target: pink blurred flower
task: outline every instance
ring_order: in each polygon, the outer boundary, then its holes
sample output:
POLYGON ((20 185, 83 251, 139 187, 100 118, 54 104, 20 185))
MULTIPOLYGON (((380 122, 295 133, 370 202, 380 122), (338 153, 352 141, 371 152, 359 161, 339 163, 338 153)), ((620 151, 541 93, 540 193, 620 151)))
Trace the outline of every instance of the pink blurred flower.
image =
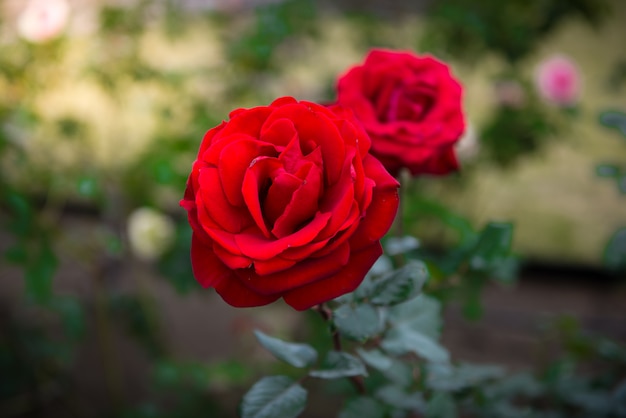
POLYGON ((555 55, 540 63, 537 68, 535 74, 535 82, 538 90, 541 96, 548 101, 563 106, 572 106, 578 99, 581 88, 581 80, 578 68, 574 62, 568 58, 562 55, 555 55))
POLYGON ((69 5, 66 0, 30 0, 18 18, 17 29, 21 37, 31 42, 38 43, 45 42, 58 36, 64 29, 68 21, 69 15, 69 5))

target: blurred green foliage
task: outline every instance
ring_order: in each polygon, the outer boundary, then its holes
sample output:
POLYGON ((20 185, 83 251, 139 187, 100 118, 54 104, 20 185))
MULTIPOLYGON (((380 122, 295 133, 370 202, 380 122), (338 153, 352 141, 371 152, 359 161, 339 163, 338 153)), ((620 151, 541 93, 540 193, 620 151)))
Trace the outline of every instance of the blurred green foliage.
MULTIPOLYGON (((607 243, 604 252, 604 262, 607 267, 617 272, 626 273, 626 227, 622 227, 617 229, 607 243)), ((626 195, 626 164, 622 163, 604 163, 596 166, 596 174, 601 177, 608 178, 615 181, 618 190, 622 195, 626 195)), ((621 135, 621 139, 626 140, 626 114, 618 111, 607 111, 600 114, 600 123, 607 127, 615 130, 621 135)))
POLYGON ((539 102, 531 102, 520 108, 508 106, 501 106, 497 108, 481 132, 481 142, 493 161, 501 166, 506 167, 516 162, 519 157, 539 151, 557 130, 556 126, 550 121, 546 111, 539 102))
POLYGON ((254 23, 246 30, 233 39, 229 47, 229 59, 236 65, 245 70, 252 71, 277 70, 276 64, 273 60, 274 53, 283 43, 301 34, 314 34, 316 10, 313 0, 287 0, 279 2, 270 2, 255 9, 255 16, 254 23))
MULTIPOLYGON (((444 56, 475 64, 494 55, 506 62, 504 71, 496 76, 496 84, 501 81, 518 83, 524 97, 517 105, 500 104, 481 129, 481 142, 491 160, 503 167, 512 166, 518 158, 540 152, 547 141, 565 127, 568 121, 560 122, 536 97, 530 84, 526 82, 520 67, 522 62, 564 23, 577 18, 592 26, 597 28, 611 12, 610 1, 578 0, 542 0, 532 1, 518 0, 503 2, 496 0, 483 0, 478 2, 469 0, 445 0, 432 3, 429 8, 426 31, 419 44, 422 50, 433 51, 444 56)), ((619 71, 612 78, 619 79, 619 71)))
POLYGON ((422 50, 442 50, 448 55, 474 61, 481 60, 487 53, 495 53, 512 64, 518 62, 530 53, 563 22, 572 17, 579 17, 590 24, 597 26, 610 11, 609 1, 581 0, 537 0, 533 1, 515 0, 508 1, 488 0, 477 1, 467 0, 445 0, 433 2, 430 8, 427 34, 422 41, 422 50))
MULTIPOLYGON (((195 11, 184 9, 187 2, 140 0, 121 4, 94 5, 95 29, 87 35, 64 35, 40 44, 10 37, 0 42, 0 244, 2 277, 20 277, 19 314, 0 308, 0 415, 15 416, 41 412, 57 399, 72 402, 77 354, 94 337, 104 364, 112 358, 106 351, 118 333, 125 333, 148 358, 150 389, 140 402, 120 402, 111 383, 105 396, 111 407, 100 416, 161 417, 229 416, 221 409, 222 395, 248 386, 264 367, 235 358, 217 363, 179 359, 170 353, 152 288, 135 282, 122 294, 114 282, 139 261, 184 297, 200 286, 195 282, 189 261, 191 230, 178 204, 202 135, 238 106, 270 101, 268 86, 283 76, 281 60, 324 31, 326 12, 311 0, 273 1, 252 9, 195 11), (134 209, 145 206, 158 209, 175 224, 175 238, 156 260, 138 261, 129 244, 127 217, 134 209), (178 65, 176 53, 185 46, 174 43, 198 27, 213 28, 224 62, 190 68, 178 65), (66 218, 86 215, 99 226, 95 235, 85 235, 71 260, 63 259, 66 218), (76 96, 87 83, 90 90, 77 109, 57 109, 58 102, 39 102, 41 97, 68 79, 76 96), (66 292, 59 284, 58 268, 68 262, 81 268, 92 294, 66 292), (137 138, 132 127, 141 125, 142 111, 156 121, 146 146, 132 158, 127 157, 137 138), (152 33, 168 40, 157 45, 168 51, 157 59, 145 56, 152 33), (111 161, 99 161, 93 144, 114 142, 111 161), (73 165, 65 166, 56 151, 67 148, 77 152, 73 165), (117 112, 99 114, 98 101, 108 102, 117 112), (47 136, 49 149, 37 149, 32 140, 47 136), (100 123, 125 127, 102 135, 100 123), (86 38, 90 47, 79 49, 86 38)), ((477 227, 442 204, 420 193, 418 186, 406 193, 405 227, 409 234, 426 221, 442 226, 444 248, 423 247, 405 235, 387 239, 387 269, 372 273, 356 293, 334 302, 334 318, 328 323, 308 313, 302 335, 320 358, 312 377, 333 379, 367 373, 367 395, 356 395, 352 387, 331 382, 329 387, 347 395, 341 417, 407 416, 414 412, 430 417, 454 416, 460 411, 482 417, 521 416, 625 416, 624 347, 587 334, 568 319, 547 332, 561 347, 564 356, 536 373, 510 374, 493 365, 455 364, 440 343, 443 306, 459 300, 468 319, 481 318, 481 292, 486 283, 514 283, 520 260, 510 253, 512 224, 490 223, 477 227), (328 331, 340 333, 347 354, 334 354, 328 331), (582 367, 589 363, 595 367, 590 374, 582 367)), ((507 61, 505 79, 524 80, 518 64, 564 21, 576 15, 595 25, 607 14, 607 2, 586 0, 496 1, 445 0, 433 2, 426 16, 426 36, 415 42, 421 49, 472 63, 491 53, 507 61)), ((533 98, 530 84, 521 83, 528 99, 519 107, 500 105, 482 130, 483 158, 506 168, 523 156, 535 153, 562 125, 560 117, 533 98)), ((380 20, 374 13, 348 16, 363 47, 388 45, 380 20)), ((303 395, 288 364, 275 368, 284 378, 270 380, 270 394, 290 389, 299 403, 303 395)), ((617 231, 606 249, 607 266, 624 268, 624 229, 617 231)), ((618 161, 598 166, 599 175, 613 179, 623 193, 626 175, 618 161)), ((602 122, 624 133, 624 114, 605 114, 602 122)), ((280 359, 294 346, 269 344, 280 359)), ((625 71, 619 66, 612 77, 618 85, 625 71)), ((323 95, 330 96, 332 79, 323 95)), ((260 404, 252 398, 252 411, 260 404)))
MULTIPOLYGON (((309 379, 349 379, 353 386, 334 386, 345 398, 344 406, 337 416, 346 418, 359 416, 376 418, 422 416, 427 417, 607 417, 620 417, 625 415, 624 403, 626 392, 626 347, 596 335, 587 334, 573 317, 560 317, 544 329, 546 345, 559 350, 560 356, 550 359, 535 372, 509 372, 501 365, 454 362, 439 341, 441 333, 441 304, 434 298, 420 293, 427 274, 422 264, 409 263, 402 269, 373 269, 356 291, 317 308, 333 336, 333 347, 321 350, 307 344, 287 342, 256 332, 260 344, 278 359, 300 369, 298 378, 281 374, 260 378, 243 397, 240 416, 247 418, 267 416, 278 417, 295 417, 307 409, 308 390, 305 384, 309 379), (376 297, 384 294, 395 296, 375 302, 376 297)), ((510 243, 510 225, 492 224, 484 229, 474 246, 474 263, 485 267, 491 262, 507 257, 510 243)))

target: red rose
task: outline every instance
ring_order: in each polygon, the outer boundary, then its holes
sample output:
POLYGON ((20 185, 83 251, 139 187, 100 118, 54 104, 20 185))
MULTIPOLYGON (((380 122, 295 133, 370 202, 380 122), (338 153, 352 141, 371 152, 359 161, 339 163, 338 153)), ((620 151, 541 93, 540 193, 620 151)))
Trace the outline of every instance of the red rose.
POLYGON ((429 56, 420 57, 408 52, 397 52, 382 50, 372 50, 362 65, 353 67, 338 80, 338 104, 351 108, 361 121, 372 141, 372 152, 394 176, 403 167, 407 167, 414 174, 444 174, 459 169, 453 146, 464 132, 464 120, 461 101, 462 87, 451 75, 448 66, 429 56))
POLYGON ((204 287, 214 287, 226 302, 237 307, 264 306, 282 297, 294 308, 302 310, 352 291, 360 284, 368 270, 382 252, 379 240, 389 229, 398 207, 397 182, 369 152, 370 140, 350 111, 338 106, 331 108, 287 97, 275 100, 270 106, 235 110, 230 115, 230 120, 208 131, 205 135, 188 181, 182 205, 187 211, 193 232, 191 258, 195 277, 204 287))

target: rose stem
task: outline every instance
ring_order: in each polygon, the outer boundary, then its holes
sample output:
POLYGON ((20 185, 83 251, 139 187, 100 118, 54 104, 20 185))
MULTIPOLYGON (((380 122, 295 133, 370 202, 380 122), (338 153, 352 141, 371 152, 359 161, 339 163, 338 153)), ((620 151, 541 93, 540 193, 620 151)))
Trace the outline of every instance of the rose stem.
MULTIPOLYGON (((329 323, 330 330, 332 337, 334 350, 340 352, 342 351, 342 347, 340 335, 334 324, 331 319, 332 317, 332 311, 323 304, 319 304, 314 308, 321 316, 324 320, 329 323)), ((362 376, 351 376, 349 379, 359 394, 366 395, 366 390, 362 376)))
MULTIPOLYGON (((404 215, 404 209, 407 192, 407 188, 410 187, 411 181, 410 173, 407 169, 403 169, 398 173, 397 179, 400 184, 398 194, 399 199, 398 210, 392 226, 393 235, 398 238, 402 238, 405 234, 404 215)), ((405 254, 401 253, 393 257, 398 267, 406 264, 405 254)))
POLYGON ((404 229, 404 202, 406 199, 407 191, 405 190, 409 187, 410 181, 410 174, 407 169, 403 169, 399 172, 397 180, 400 184, 399 190, 398 192, 399 196, 399 200, 398 211, 396 217, 395 231, 395 235, 400 238, 404 236, 405 232, 404 229))

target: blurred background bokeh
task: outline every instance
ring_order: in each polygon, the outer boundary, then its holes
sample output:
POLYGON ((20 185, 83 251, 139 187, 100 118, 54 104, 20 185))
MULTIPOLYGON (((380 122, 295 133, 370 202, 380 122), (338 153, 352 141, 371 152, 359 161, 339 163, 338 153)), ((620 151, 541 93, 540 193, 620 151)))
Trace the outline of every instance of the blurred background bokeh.
MULTIPOLYGON (((404 232, 416 237, 433 276, 431 292, 445 302, 443 342, 458 360, 500 363, 512 370, 550 370, 567 378, 562 359, 594 360, 606 338, 617 341, 621 357, 602 359, 624 375, 626 331, 626 3, 619 0, 439 0, 435 1, 189 0, 4 0, 0 1, 0 351, 0 417, 55 416, 82 417, 126 416, 155 417, 236 416, 234 405, 256 376, 279 367, 257 347, 251 332, 256 328, 294 339, 323 339, 324 324, 279 304, 237 311, 194 281, 189 260, 190 229, 179 202, 202 135, 236 108, 263 105, 282 95, 329 104, 334 100, 334 80, 375 46, 432 54, 449 63, 463 86, 468 129, 458 148, 463 170, 455 175, 414 179, 403 193, 404 232), (491 220, 513 225, 513 257, 507 257, 500 270, 478 284, 444 274, 491 220)), ((335 416, 338 401, 320 388, 318 396, 326 401, 306 413, 311 417, 335 416)))

